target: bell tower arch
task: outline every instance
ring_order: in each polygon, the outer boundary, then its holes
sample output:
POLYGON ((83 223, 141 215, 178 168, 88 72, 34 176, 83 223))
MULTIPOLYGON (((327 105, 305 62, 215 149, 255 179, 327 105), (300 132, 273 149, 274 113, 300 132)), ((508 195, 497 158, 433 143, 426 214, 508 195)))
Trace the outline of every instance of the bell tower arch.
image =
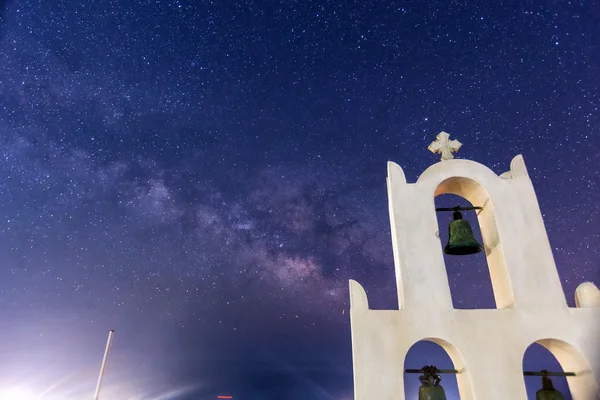
POLYGON ((517 303, 527 306, 567 306, 556 268, 537 200, 522 155, 513 159, 510 171, 498 176, 485 166, 470 160, 452 160, 440 162, 428 168, 414 184, 408 184, 400 167, 392 162, 388 162, 388 192, 393 245, 400 307, 429 303, 438 307, 452 308, 445 266, 437 234, 437 217, 435 213, 434 197, 443 194, 454 194, 464 198, 474 206, 483 207, 477 214, 484 243, 497 308, 512 308, 517 303), (422 272, 413 269, 429 270, 426 279, 421 279, 422 272), (435 291, 438 295, 430 296, 430 291, 435 291))
POLYGON ((528 346, 542 338, 553 338, 554 343, 568 343, 579 361, 572 364, 574 376, 568 378, 574 400, 597 400, 600 377, 600 292, 592 283, 583 283, 576 293, 577 307, 571 309, 567 305, 534 189, 521 154, 514 157, 507 172, 498 175, 482 164, 470 160, 454 159, 453 153, 462 145, 443 131, 429 149, 442 155, 442 160, 426 169, 415 183, 408 183, 401 167, 389 161, 387 183, 392 241, 399 306, 397 310, 370 310, 365 290, 355 280, 350 283, 350 309, 355 389, 355 400, 379 399, 404 400, 402 361, 414 342, 435 338, 440 343, 451 344, 452 351, 460 355, 460 362, 455 364, 461 399, 526 399, 522 365, 523 355, 528 346), (434 197, 444 194, 454 194, 481 208, 477 213, 497 309, 454 310, 439 236, 434 197))

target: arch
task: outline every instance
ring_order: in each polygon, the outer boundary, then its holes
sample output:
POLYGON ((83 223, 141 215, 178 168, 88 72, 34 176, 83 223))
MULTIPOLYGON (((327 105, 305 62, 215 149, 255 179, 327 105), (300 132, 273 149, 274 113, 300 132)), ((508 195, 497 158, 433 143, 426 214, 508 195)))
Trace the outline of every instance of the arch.
MULTIPOLYGON (((495 301, 497 308, 513 308, 515 301, 503 248, 497 226, 494 204, 488 191, 479 183, 473 179, 463 176, 450 176, 440 181, 434 188, 432 199, 433 207, 435 209, 435 197, 445 194, 451 194, 462 197, 472 205, 482 207, 482 209, 477 211, 477 217, 481 233, 495 301)), ((488 169, 482 166, 487 171, 483 174, 488 176, 488 169)), ((495 178, 499 179, 494 173, 495 178)))
MULTIPOLYGON (((536 341, 525 350, 523 357, 524 362, 527 351, 535 344, 540 345, 549 351, 560 365, 564 372, 573 372, 577 375, 566 378, 570 395, 573 400, 586 400, 597 399, 600 395, 597 381, 589 363, 585 357, 573 346, 562 340, 551 338, 544 338, 536 341)), ((569 395, 562 389, 557 387, 564 395, 569 395)))
MULTIPOLYGON (((447 341, 439 338, 427 337, 413 343, 408 350, 404 358, 403 365, 403 371, 407 368, 419 368, 425 365, 407 365, 407 359, 409 363, 420 362, 409 357, 411 350, 420 343, 425 342, 429 342, 438 346, 444 351, 450 360, 452 365, 444 365, 444 356, 436 355, 430 356, 424 364, 435 365, 441 369, 449 369, 453 368, 460 372, 455 375, 456 381, 456 387, 453 383, 454 380, 447 375, 442 376, 442 384, 449 398, 456 398, 450 394, 458 392, 458 398, 462 400, 472 400, 474 397, 470 376, 465 364, 463 357, 456 347, 451 344, 447 341)), ((406 399, 413 398, 412 393, 408 393, 406 389, 412 389, 412 391, 419 387, 418 375, 404 373, 404 388, 406 399), (412 384, 407 384, 408 380, 412 384)))
MULTIPOLYGON (((545 348, 537 343, 532 343, 525 351, 523 355, 522 365, 523 371, 533 371, 537 372, 543 370, 547 370, 553 372, 564 372, 562 367, 556 358, 545 348)), ((542 388, 542 378, 539 376, 524 376, 524 380, 527 394, 527 399, 536 399, 536 392, 542 388)), ((550 376, 554 388, 564 395, 566 400, 571 400, 566 377, 556 376, 550 376)))
POLYGON ((441 194, 453 194, 463 197, 471 203, 484 208, 476 214, 481 229, 490 279, 492 285, 495 308, 502 309, 537 309, 551 307, 567 309, 567 305, 541 212, 533 186, 521 156, 513 158, 510 171, 499 176, 485 166, 470 160, 448 160, 433 165, 426 169, 414 184, 407 183, 400 167, 392 163, 388 164, 388 187, 392 238, 400 309, 452 309, 452 298, 438 232, 439 225, 435 209, 435 196, 441 194))
MULTIPOLYGON (((496 309, 495 299, 485 252, 481 252, 466 257, 443 255, 444 264, 449 284, 453 309, 496 309)), ((439 243, 443 248, 449 240, 449 226, 453 220, 453 212, 436 212, 439 243)), ((444 208, 467 204, 463 198, 453 194, 443 194, 435 197, 435 206, 444 208)), ((462 211, 463 219, 471 225, 475 239, 482 244, 480 228, 475 211, 462 211)))
POLYGON ((472 175, 480 177, 476 180, 492 183, 491 182, 502 179, 485 165, 470 160, 462 159, 455 159, 449 161, 439 162, 428 167, 419 177, 416 182, 418 184, 429 184, 435 187, 442 181, 453 176, 463 176, 472 175))

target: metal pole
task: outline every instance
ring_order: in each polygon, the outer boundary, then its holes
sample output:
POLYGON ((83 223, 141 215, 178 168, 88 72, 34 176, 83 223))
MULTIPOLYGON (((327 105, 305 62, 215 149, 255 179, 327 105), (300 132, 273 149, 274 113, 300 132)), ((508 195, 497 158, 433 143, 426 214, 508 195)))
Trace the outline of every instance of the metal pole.
MULTIPOLYGON (((436 370, 437 373, 446 374, 458 374, 461 372, 460 371, 453 369, 443 369, 439 370, 436 370)), ((424 372, 423 369, 405 369, 404 372, 407 373, 422 373, 424 372)))
POLYGON ((101 367, 99 376, 95 393, 94 400, 98 400, 103 379, 104 374, 106 367, 108 357, 112 343, 114 332, 114 330, 110 330, 109 333, 105 351, 101 367))
POLYGON ((439 212, 440 211, 459 211, 476 210, 480 210, 483 208, 479 206, 474 206, 464 207, 456 206, 458 207, 446 208, 436 208, 435 210, 439 212))
POLYGON ((573 376, 577 376, 576 373, 572 372, 558 372, 538 371, 524 371, 523 374, 525 376, 555 376, 564 377, 573 376))
MULTIPOLYGON (((523 374, 525 376, 555 376, 564 377, 577 376, 577 374, 573 372, 560 372, 538 371, 524 371, 523 374)), ((435 372, 442 374, 459 374, 462 372, 454 369, 442 369, 435 372)), ((415 374, 424 372, 424 369, 405 369, 404 372, 407 373, 411 373, 415 374)))

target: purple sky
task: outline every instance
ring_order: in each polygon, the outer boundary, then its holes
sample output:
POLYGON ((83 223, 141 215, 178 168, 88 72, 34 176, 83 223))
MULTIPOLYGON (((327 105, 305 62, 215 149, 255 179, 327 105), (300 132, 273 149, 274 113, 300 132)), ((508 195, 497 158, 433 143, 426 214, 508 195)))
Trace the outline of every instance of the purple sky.
MULTIPOLYGON (((367 290, 373 308, 397 308, 385 181, 388 159, 402 165, 410 182, 439 158, 426 149, 442 129, 465 144, 456 156, 482 162, 498 173, 506 171, 513 156, 523 154, 537 193, 567 299, 572 306, 575 288, 583 281, 599 282, 600 26, 595 2, 333 1, 72 1, 0 0, 0 287, 0 325, 3 333, 0 390, 25 386, 51 400, 91 397, 108 330, 117 329, 106 380, 105 398, 116 400, 212 399, 228 393, 236 399, 351 399, 353 392, 347 279, 357 279, 367 290)), ((456 308, 494 307, 484 255, 447 260, 456 308)), ((449 369, 449 360, 441 349, 419 343, 408 356, 411 369, 430 363, 449 369)), ((549 354, 533 349, 525 361, 528 368, 560 368, 549 354)), ((437 204, 454 206, 457 199, 445 196, 437 204)), ((451 214, 439 218, 443 236, 451 214)), ((453 398, 452 377, 445 377, 449 398, 453 398)), ((418 383, 415 375, 406 393, 414 393, 418 383)))

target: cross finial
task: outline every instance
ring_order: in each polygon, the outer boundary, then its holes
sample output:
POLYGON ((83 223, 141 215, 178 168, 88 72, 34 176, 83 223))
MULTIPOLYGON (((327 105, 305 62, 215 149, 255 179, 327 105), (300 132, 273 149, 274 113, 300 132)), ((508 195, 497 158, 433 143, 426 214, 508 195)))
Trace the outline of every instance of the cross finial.
POLYGON ((463 145, 457 140, 449 140, 450 135, 443 131, 437 135, 436 140, 429 145, 428 149, 433 153, 437 153, 441 154, 441 161, 449 160, 454 158, 452 153, 457 151, 463 145))

